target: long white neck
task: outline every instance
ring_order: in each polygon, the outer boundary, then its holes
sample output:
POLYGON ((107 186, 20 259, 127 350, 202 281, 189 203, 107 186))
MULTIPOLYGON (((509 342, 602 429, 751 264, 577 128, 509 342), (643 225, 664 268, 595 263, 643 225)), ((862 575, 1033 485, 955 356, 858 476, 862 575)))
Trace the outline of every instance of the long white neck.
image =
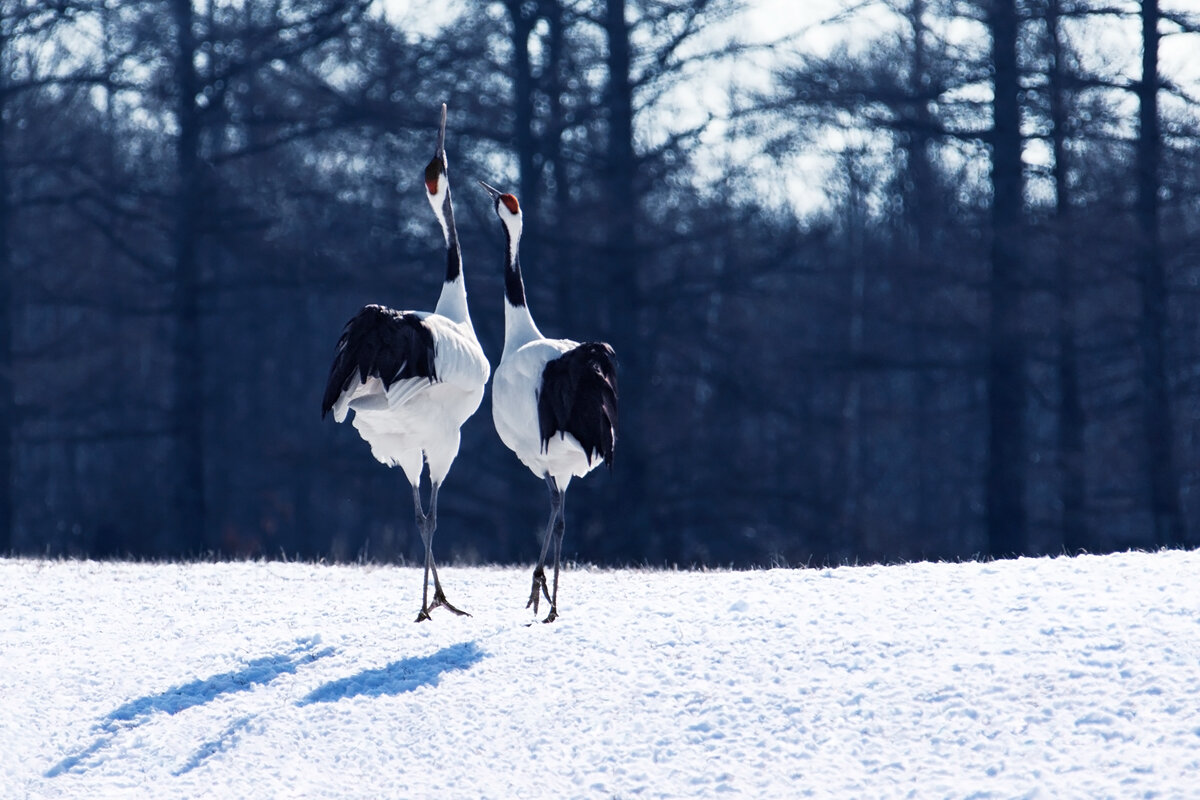
POLYGON ((472 324, 469 312, 464 278, 460 273, 456 280, 444 282, 434 313, 458 323, 472 324))
POLYGON ((514 306, 506 297, 505 304, 505 338, 502 359, 529 342, 545 338, 538 329, 526 305, 514 306))
POLYGON ((538 329, 527 306, 518 254, 520 234, 520 223, 519 218, 513 223, 506 222, 504 227, 507 241, 505 280, 505 341, 502 359, 529 342, 544 338, 538 329))
POLYGON ((453 208, 447 179, 443 178, 439 183, 438 193, 427 195, 442 229, 447 249, 446 276, 435 312, 455 322, 471 325, 458 240, 453 213, 453 208))

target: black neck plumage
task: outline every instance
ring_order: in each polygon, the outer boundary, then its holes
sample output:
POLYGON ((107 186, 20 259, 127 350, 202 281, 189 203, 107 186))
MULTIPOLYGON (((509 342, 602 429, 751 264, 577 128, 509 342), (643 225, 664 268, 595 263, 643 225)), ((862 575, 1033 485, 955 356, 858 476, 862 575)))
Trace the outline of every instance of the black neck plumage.
POLYGON ((526 305, 526 300, 519 260, 519 255, 512 240, 512 235, 506 227, 507 251, 508 255, 505 273, 505 286, 506 296, 510 304, 515 307, 521 307, 526 305))
POLYGON ((461 256, 454 218, 453 207, 448 186, 443 204, 443 212, 445 217, 447 229, 447 262, 445 283, 456 281, 461 276, 462 266, 461 256))

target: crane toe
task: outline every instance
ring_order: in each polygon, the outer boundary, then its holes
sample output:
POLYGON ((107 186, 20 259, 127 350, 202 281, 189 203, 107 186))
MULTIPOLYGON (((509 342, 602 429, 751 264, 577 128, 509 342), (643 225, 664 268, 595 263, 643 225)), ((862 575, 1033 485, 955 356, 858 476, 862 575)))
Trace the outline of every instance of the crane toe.
POLYGON ((434 599, 428 606, 420 611, 415 621, 420 622, 431 619, 430 615, 433 610, 440 607, 445 608, 456 615, 471 617, 471 614, 452 605, 440 591, 435 593, 434 599))
POLYGON ((434 601, 430 606, 430 610, 440 607, 443 607, 455 614, 459 616, 472 616, 467 612, 456 607, 449 602, 442 591, 440 589, 435 591, 434 601))
POLYGON ((533 607, 534 614, 538 612, 538 608, 541 596, 544 595, 547 600, 551 599, 543 567, 539 564, 534 570, 533 575, 531 594, 526 607, 527 608, 533 607))

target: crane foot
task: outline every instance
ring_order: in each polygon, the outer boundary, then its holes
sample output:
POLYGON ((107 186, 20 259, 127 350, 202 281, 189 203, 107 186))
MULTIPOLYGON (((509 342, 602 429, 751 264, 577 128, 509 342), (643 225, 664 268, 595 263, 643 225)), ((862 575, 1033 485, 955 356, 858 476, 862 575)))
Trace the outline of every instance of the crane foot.
POLYGON ((543 568, 540 564, 535 569, 533 573, 532 588, 530 597, 527 603, 526 609, 532 607, 535 613, 537 613, 541 595, 544 595, 547 600, 551 600, 543 568))

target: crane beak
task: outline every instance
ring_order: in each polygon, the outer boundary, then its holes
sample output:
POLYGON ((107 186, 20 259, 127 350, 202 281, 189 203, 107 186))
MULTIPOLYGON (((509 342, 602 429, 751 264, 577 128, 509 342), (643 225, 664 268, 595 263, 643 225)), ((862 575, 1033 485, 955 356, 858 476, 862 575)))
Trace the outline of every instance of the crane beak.
POLYGON ((441 107, 441 113, 439 131, 437 141, 436 156, 444 159, 445 151, 444 147, 447 115, 447 107, 444 102, 441 107))
POLYGON ((481 180, 477 182, 488 192, 494 203, 503 193, 481 180))

